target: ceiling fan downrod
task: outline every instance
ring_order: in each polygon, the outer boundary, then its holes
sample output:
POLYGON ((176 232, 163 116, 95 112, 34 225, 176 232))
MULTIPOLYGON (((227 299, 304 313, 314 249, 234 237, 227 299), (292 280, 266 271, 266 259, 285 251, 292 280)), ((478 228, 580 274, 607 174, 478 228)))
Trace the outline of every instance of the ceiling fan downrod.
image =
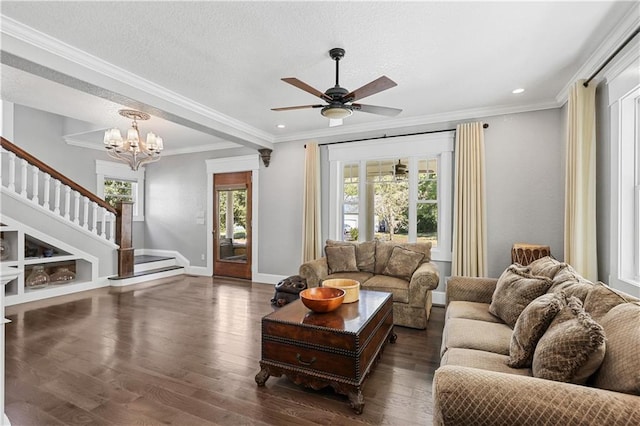
POLYGON ((345 54, 345 50, 341 48, 334 48, 329 51, 330 58, 331 57, 336 63, 336 78, 335 87, 340 87, 339 84, 339 61, 343 58, 345 54))

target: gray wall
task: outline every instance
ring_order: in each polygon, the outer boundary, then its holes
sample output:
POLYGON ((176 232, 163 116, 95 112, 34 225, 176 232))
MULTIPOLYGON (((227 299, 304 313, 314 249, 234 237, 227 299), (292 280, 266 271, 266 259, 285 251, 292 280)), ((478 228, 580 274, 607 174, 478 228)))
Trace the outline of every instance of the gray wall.
POLYGON ((561 108, 548 110, 491 117, 481 120, 491 125, 485 132, 489 270, 489 276, 498 277, 511 262, 510 254, 513 243, 522 242, 549 245, 553 256, 561 260, 563 255, 564 203, 564 127, 561 108))

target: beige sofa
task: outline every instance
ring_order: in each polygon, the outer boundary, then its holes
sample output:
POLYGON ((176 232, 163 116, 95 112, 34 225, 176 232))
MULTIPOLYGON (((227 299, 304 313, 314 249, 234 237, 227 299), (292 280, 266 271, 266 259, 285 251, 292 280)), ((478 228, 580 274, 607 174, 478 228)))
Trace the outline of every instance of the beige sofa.
POLYGON ((400 243, 373 241, 358 243, 327 240, 324 257, 302 264, 299 269, 299 274, 307 280, 308 287, 318 287, 324 279, 341 278, 351 279, 359 281, 362 289, 389 292, 393 294, 394 324, 425 330, 431 309, 432 291, 439 285, 439 269, 431 260, 431 243, 400 243))
MULTIPOLYGON (((445 322, 441 352, 441 366, 436 370, 433 383, 434 425, 466 425, 471 424, 494 425, 640 425, 640 304, 636 298, 615 291, 601 283, 591 283, 583 278, 570 266, 547 257, 533 262, 526 270, 536 276, 547 276, 550 285, 543 295, 526 305, 512 328, 490 310, 497 297, 494 293, 500 286, 498 279, 484 278, 452 277, 447 281, 445 322), (547 371, 540 367, 546 356, 570 341, 570 333, 554 334, 567 320, 563 315, 571 310, 561 302, 547 320, 548 328, 539 330, 542 335, 536 346, 530 345, 529 351, 534 354, 529 367, 513 368, 506 363, 513 363, 514 353, 521 349, 517 336, 535 329, 534 321, 527 321, 529 313, 538 309, 539 300, 573 300, 572 295, 579 299, 591 319, 581 314, 575 317, 589 324, 588 332, 605 334, 601 342, 593 339, 583 343, 594 347, 587 361, 574 369, 574 378, 560 381, 544 378, 547 371), (592 375, 578 377, 578 371, 592 375)), ((574 367, 580 357, 553 359, 558 365, 574 367)))

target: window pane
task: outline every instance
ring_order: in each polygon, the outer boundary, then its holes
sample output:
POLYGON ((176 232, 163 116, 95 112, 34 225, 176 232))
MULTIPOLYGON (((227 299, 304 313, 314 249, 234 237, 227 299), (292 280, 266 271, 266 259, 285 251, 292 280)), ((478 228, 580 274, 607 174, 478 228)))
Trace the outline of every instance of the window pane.
POLYGON ((418 203, 417 208, 417 242, 425 242, 429 241, 432 243, 432 247, 437 247, 438 243, 437 228, 438 230, 438 207, 437 203, 418 203))
POLYGON ((437 200, 437 190, 438 168, 438 164, 437 159, 428 159, 418 161, 418 200, 437 200))
POLYGON ((394 241, 408 241, 408 182, 406 170, 407 159, 395 160, 373 161, 367 162, 367 186, 373 190, 374 209, 372 213, 374 217, 373 221, 375 237, 381 240, 394 241))
POLYGON ((350 164, 344 166, 343 199, 343 238, 345 241, 356 240, 358 239, 359 190, 359 168, 357 164, 350 164))
POLYGON ((104 200, 115 208, 117 201, 134 201, 134 182, 114 179, 105 179, 104 184, 104 200))

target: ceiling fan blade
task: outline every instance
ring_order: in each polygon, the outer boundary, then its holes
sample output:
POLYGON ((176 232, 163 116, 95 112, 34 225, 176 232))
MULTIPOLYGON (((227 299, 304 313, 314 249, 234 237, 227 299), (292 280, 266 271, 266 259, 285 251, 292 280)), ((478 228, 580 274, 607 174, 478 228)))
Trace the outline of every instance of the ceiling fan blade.
POLYGON ((296 110, 301 109, 316 108, 320 108, 324 106, 325 105, 316 104, 318 105, 311 105, 295 106, 287 107, 273 108, 270 110, 275 111, 281 111, 296 110))
POLYGON ((343 119, 329 119, 329 127, 334 127, 341 126, 343 123, 343 119))
POLYGON ((355 110, 375 114, 389 116, 395 116, 402 112, 402 109, 393 108, 389 107, 384 107, 371 105, 359 104, 352 104, 351 106, 353 110, 355 110))
POLYGON ((332 99, 324 93, 299 80, 296 78, 282 78, 282 81, 286 82, 298 88, 311 94, 324 100, 331 101, 332 99))
POLYGON ((342 97, 343 102, 352 102, 372 95, 396 86, 398 84, 385 76, 383 76, 349 93, 342 97))

